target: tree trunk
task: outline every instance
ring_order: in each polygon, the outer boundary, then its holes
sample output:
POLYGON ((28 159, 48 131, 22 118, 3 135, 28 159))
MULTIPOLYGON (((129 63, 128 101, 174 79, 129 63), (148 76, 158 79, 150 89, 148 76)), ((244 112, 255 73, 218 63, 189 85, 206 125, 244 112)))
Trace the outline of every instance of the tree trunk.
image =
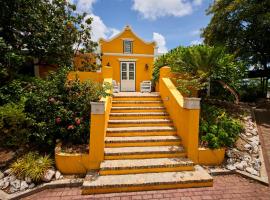
POLYGON ((235 98, 235 99, 234 103, 238 104, 239 102, 239 96, 234 89, 227 84, 223 81, 221 80, 217 80, 217 82, 219 82, 223 87, 225 89, 231 93, 235 98))

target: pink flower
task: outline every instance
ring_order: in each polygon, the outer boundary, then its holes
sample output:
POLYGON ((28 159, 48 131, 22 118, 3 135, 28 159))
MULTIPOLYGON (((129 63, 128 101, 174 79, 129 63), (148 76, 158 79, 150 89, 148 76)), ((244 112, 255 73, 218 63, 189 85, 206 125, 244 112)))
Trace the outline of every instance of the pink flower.
POLYGON ((74 129, 74 125, 70 125, 66 128, 69 130, 73 130, 74 129))
POLYGON ((76 125, 80 125, 81 121, 80 118, 75 118, 75 121, 76 125))

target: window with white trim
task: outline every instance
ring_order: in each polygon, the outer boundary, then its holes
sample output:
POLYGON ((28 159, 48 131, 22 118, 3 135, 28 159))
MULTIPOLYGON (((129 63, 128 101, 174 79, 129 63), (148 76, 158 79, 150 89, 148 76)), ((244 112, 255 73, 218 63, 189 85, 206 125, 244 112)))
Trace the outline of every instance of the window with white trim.
POLYGON ((124 53, 132 53, 133 44, 132 41, 128 40, 124 40, 123 43, 123 47, 124 53))

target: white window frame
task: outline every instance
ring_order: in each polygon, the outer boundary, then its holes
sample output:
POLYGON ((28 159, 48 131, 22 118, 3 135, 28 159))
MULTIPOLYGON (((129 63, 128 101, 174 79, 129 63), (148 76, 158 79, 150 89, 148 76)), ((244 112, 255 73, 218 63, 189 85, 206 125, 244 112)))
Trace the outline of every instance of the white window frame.
POLYGON ((123 53, 126 54, 132 54, 133 52, 133 41, 129 40, 123 40, 123 53), (126 42, 129 42, 130 44, 130 51, 127 51, 126 48, 126 42))

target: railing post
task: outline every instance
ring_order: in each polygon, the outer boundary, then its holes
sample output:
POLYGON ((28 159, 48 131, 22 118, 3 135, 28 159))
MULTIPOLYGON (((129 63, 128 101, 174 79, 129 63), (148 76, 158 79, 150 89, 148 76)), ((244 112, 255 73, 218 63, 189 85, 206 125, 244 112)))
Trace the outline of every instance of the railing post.
POLYGON ((170 78, 171 74, 171 68, 167 66, 163 66, 165 67, 160 68, 160 78, 170 78))
POLYGON ((198 154, 199 132, 199 126, 200 104, 200 98, 189 98, 183 97, 174 85, 172 81, 170 80, 171 76, 171 71, 170 67, 166 66, 160 69, 159 90, 165 106, 177 130, 177 134, 182 138, 183 144, 187 152, 187 155, 193 162, 198 163, 198 154))
POLYGON ((100 168, 100 164, 104 159, 104 154, 105 142, 104 144, 105 136, 105 108, 105 103, 106 102, 103 101, 99 102, 91 102, 91 115, 90 136, 89 148, 90 168, 93 169, 98 169, 100 168))
MULTIPOLYGON (((91 116, 90 133, 89 152, 90 168, 93 169, 98 169, 100 168, 100 164, 104 159, 104 153, 105 143, 106 131, 109 118, 109 116, 112 104, 112 97, 110 96, 106 96, 108 97, 104 97, 98 102, 91 102, 91 116)), ((103 83, 107 83, 112 84, 112 68, 110 67, 104 67, 102 72, 103 76, 103 83)), ((112 92, 111 88, 110 91, 106 91, 110 93, 112 92)))

